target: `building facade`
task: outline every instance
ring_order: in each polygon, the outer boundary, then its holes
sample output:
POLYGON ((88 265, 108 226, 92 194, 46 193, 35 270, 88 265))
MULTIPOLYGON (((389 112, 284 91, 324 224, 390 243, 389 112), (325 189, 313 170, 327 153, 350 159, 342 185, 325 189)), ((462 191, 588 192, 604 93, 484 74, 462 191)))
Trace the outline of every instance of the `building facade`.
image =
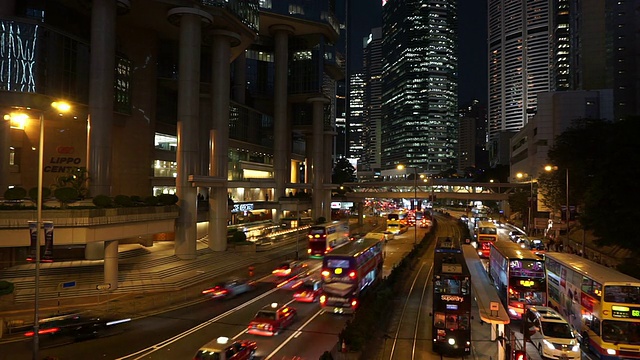
MULTIPOLYGON (((41 118, 44 124, 44 186, 56 183, 58 175, 73 168, 87 169, 89 196, 177 194, 180 210, 174 233, 176 255, 187 260, 196 256, 197 195, 206 194, 209 246, 215 251, 225 251, 230 198, 235 202, 271 200, 267 210, 276 222, 287 208, 280 200, 302 191, 311 195, 310 213, 328 218, 331 192, 323 186, 330 183, 336 121, 336 80, 344 76, 334 46, 339 37, 339 24, 334 15, 334 1, 259 1, 186 0, 173 3, 151 0, 94 1, 90 5, 72 0, 22 2, 4 1, 1 15, 3 38, 10 40, 3 43, 0 104, 5 114, 23 110, 31 119, 22 127, 13 121, 2 121, 0 160, 2 194, 7 187, 35 188, 37 176, 38 123, 30 120, 41 118), (60 98, 72 103, 72 112, 60 117, 48 104, 60 98)), ((112 250, 120 239, 115 233, 111 239, 61 239, 57 242, 103 246, 112 250)), ((28 244, 28 235, 6 242, 13 244, 5 253, 28 244)), ((20 224, 15 230, 27 232, 27 224, 20 224)))
POLYGON ((399 164, 420 168, 424 173, 435 174, 457 167, 457 1, 427 0, 388 0, 383 7, 383 51, 384 57, 382 99, 381 144, 381 170, 396 168, 399 164))

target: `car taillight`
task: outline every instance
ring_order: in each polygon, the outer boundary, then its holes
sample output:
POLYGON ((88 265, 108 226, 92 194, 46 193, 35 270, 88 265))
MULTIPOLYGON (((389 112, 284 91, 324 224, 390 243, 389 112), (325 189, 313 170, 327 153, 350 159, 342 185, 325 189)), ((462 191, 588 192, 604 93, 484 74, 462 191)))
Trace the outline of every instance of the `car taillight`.
POLYGON ((356 275, 356 271, 351 271, 349 274, 349 278, 354 279, 355 279, 357 274, 356 275))
POLYGON ((311 254, 311 249, 309 249, 307 250, 308 254, 311 254))
POLYGON ((356 307, 358 303, 357 299, 352 299, 351 304, 351 306, 355 308, 356 307))
POLYGON ((321 273, 322 276, 325 277, 329 277, 330 275, 330 271, 326 270, 323 270, 321 273))
MULTIPOLYGON (((38 333, 39 335, 56 333, 57 332, 59 331, 59 328, 57 328, 53 327, 55 328, 42 329, 38 331, 38 333)), ((25 336, 30 337, 34 336, 35 333, 32 331, 25 333, 25 336)))
POLYGON ((321 295, 319 300, 321 304, 325 304, 327 299, 325 295, 321 295))

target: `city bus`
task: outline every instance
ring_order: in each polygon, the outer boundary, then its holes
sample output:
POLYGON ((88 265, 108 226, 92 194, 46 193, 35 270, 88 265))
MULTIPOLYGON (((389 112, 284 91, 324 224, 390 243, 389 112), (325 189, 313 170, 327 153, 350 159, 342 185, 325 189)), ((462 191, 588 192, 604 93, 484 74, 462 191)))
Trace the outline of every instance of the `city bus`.
POLYGON ((581 335, 583 347, 585 345, 601 359, 607 360, 616 359, 640 359, 640 280, 576 255, 563 253, 546 252, 546 262, 549 305, 559 311, 581 335))
POLYGON ((489 258, 489 274, 511 319, 521 319, 524 312, 529 306, 546 306, 546 277, 544 260, 540 259, 534 252, 528 249, 524 249, 517 244, 505 241, 497 241, 492 243, 489 258))
POLYGON ((324 255, 321 273, 322 281, 322 293, 319 304, 334 313, 345 314, 353 314, 360 303, 361 294, 381 279, 383 271, 385 233, 368 233, 362 238, 350 242, 324 255))
POLYGON ((479 221, 475 230, 475 238, 477 247, 478 255, 482 258, 488 258, 490 251, 492 243, 498 241, 498 231, 496 226, 494 222, 488 221, 479 221))
POLYGON ((313 225, 310 227, 308 235, 308 255, 312 258, 322 258, 327 253, 349 241, 349 224, 345 221, 333 221, 328 223, 313 225))
POLYGON ((457 357, 470 355, 471 333, 470 319, 471 315, 471 276, 463 255, 460 240, 440 236, 437 240, 434 255, 433 278, 433 303, 432 313, 433 317, 432 330, 433 351, 444 356, 457 357))

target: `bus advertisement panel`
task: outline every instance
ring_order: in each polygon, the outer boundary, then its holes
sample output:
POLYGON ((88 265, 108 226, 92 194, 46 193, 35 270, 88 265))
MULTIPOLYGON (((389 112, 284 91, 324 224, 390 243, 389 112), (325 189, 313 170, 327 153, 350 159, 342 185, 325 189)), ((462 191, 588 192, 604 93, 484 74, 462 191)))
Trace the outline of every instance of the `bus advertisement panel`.
POLYGON ((321 273, 322 279, 322 294, 320 298, 320 305, 327 308, 334 313, 347 314, 354 313, 360 302, 360 295, 367 289, 381 279, 383 271, 383 257, 385 238, 385 233, 369 233, 364 237, 350 242, 325 255, 323 261, 321 273))
POLYGON ((335 221, 327 223, 310 226, 308 237, 308 253, 310 258, 322 258, 327 253, 349 241, 349 224, 345 221, 335 221))
POLYGON ((548 252, 545 257, 548 279, 549 305, 560 312, 582 336, 582 342, 601 359, 640 359, 640 280, 573 254, 548 252))
POLYGON ((498 294, 512 319, 521 319, 526 307, 537 305, 546 305, 546 278, 544 261, 530 250, 522 248, 516 243, 504 241, 492 242, 489 258, 489 274, 498 290, 498 294))
POLYGON ((490 251, 492 243, 498 241, 498 231, 496 226, 494 222, 488 221, 479 221, 475 231, 475 235, 477 247, 478 255, 482 258, 488 258, 490 251))
POLYGON ((434 256, 433 279, 433 307, 432 312, 433 316, 432 331, 433 351, 442 355, 456 357, 470 355, 471 343, 471 328, 470 323, 471 313, 471 276, 462 252, 460 240, 442 237, 437 239, 434 256))

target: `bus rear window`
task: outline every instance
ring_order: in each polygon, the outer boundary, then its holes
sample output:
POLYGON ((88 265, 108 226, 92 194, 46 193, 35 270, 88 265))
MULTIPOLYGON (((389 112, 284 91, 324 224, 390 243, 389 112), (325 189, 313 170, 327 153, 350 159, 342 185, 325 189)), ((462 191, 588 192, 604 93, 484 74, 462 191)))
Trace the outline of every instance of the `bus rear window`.
POLYGON ((310 235, 324 235, 325 232, 323 228, 315 229, 316 228, 311 228, 309 232, 310 235))
POLYGON ((348 268, 350 267, 350 263, 348 259, 326 259, 326 267, 331 268, 348 268))

